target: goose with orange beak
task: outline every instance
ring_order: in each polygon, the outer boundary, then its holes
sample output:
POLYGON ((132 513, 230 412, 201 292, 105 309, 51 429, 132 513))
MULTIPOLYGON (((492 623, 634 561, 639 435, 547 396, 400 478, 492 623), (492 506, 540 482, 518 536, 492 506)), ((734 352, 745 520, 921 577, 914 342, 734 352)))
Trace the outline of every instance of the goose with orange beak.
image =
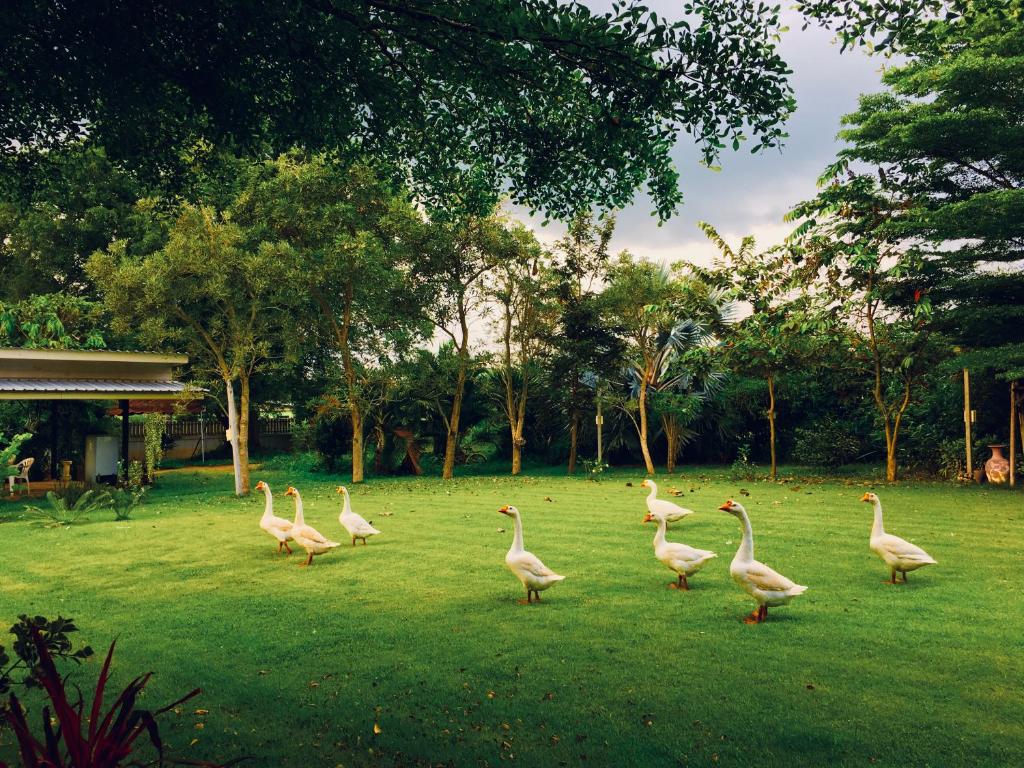
POLYGON ((521 582, 527 591, 527 599, 520 603, 531 604, 535 596, 536 602, 540 603, 540 592, 549 588, 558 582, 562 581, 565 577, 557 574, 543 564, 539 558, 524 549, 522 523, 519 510, 515 506, 505 505, 497 511, 514 519, 514 539, 505 559, 506 565, 521 582))
POLYGON ((657 559, 677 574, 677 581, 669 584, 670 588, 689 591, 688 577, 693 575, 703 568, 709 560, 717 557, 716 553, 691 547, 685 544, 666 541, 666 531, 667 527, 665 517, 649 513, 643 519, 644 523, 655 521, 658 525, 654 540, 654 551, 657 559))
POLYGON ((355 546, 357 539, 361 539, 365 546, 367 542, 367 538, 382 533, 360 515, 352 510, 349 493, 346 487, 338 485, 336 492, 342 495, 344 499, 342 512, 339 516, 339 521, 351 537, 352 546, 355 546))
POLYGON ((899 537, 885 532, 883 525, 883 515, 881 502, 876 494, 868 492, 862 496, 861 501, 873 505, 874 519, 869 542, 870 549, 878 555, 890 569, 891 577, 884 583, 897 584, 897 573, 903 574, 902 584, 908 582, 906 573, 937 562, 921 548, 899 537))
POLYGON ((301 496, 295 487, 288 487, 285 495, 295 498, 295 519, 291 532, 294 541, 307 552, 307 560, 301 564, 304 568, 311 564, 315 555, 321 555, 341 545, 337 542, 330 541, 315 529, 305 523, 301 496))
POLYGON ((654 481, 648 478, 639 483, 641 488, 649 488, 650 492, 646 500, 647 509, 654 519, 664 519, 666 523, 672 523, 680 521, 686 516, 694 514, 693 510, 687 509, 667 500, 657 498, 658 489, 654 481))
POLYGON ((758 608, 743 620, 749 625, 766 621, 769 607, 775 607, 787 604, 795 597, 806 591, 807 587, 795 583, 754 558, 754 550, 752 528, 747 512, 741 504, 730 499, 718 508, 740 519, 743 530, 743 537, 739 548, 730 566, 730 574, 735 582, 757 602, 758 608))
POLYGON ((275 538, 278 542, 278 553, 280 554, 283 547, 290 556, 292 552, 287 542, 292 539, 291 530, 293 526, 292 522, 277 516, 273 515, 273 500, 271 490, 268 484, 263 481, 259 481, 256 486, 256 490, 265 492, 265 510, 260 522, 260 528, 275 538))

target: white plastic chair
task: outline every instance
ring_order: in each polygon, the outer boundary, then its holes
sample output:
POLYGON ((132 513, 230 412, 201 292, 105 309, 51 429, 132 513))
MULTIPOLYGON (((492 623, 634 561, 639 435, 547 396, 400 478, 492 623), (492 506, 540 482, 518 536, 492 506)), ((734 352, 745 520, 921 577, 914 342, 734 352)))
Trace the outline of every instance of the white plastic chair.
POLYGON ((15 495, 15 484, 19 481, 24 482, 26 487, 26 492, 30 493, 29 471, 34 462, 34 458, 29 457, 18 462, 14 466, 19 470, 19 474, 13 475, 8 478, 11 496, 15 495))

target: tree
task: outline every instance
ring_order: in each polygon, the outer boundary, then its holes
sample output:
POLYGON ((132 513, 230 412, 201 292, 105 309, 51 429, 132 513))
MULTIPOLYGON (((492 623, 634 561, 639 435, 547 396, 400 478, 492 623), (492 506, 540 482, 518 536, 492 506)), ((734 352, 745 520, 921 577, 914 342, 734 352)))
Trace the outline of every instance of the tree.
POLYGON ((615 328, 609 326, 602 306, 601 289, 609 267, 608 245, 614 231, 615 219, 610 214, 597 219, 589 212, 579 212, 568 222, 566 235, 555 243, 552 254, 552 271, 558 282, 556 296, 560 311, 551 364, 550 378, 553 390, 561 393, 567 416, 569 436, 568 473, 575 473, 584 400, 589 394, 588 379, 617 368, 623 351, 615 328))
POLYGON ((411 278, 411 266, 423 237, 424 222, 404 196, 381 180, 374 170, 361 164, 345 167, 320 156, 307 158, 293 152, 261 167, 233 206, 236 219, 244 223, 255 240, 277 241, 290 252, 291 281, 306 290, 308 301, 290 309, 306 317, 308 326, 326 325, 326 339, 340 357, 345 403, 352 426, 352 483, 364 480, 365 415, 370 403, 367 386, 370 366, 404 352, 429 329, 419 307, 429 300, 411 278))
POLYGON ((700 415, 703 405, 719 390, 724 377, 718 367, 715 353, 717 344, 713 333, 700 323, 687 319, 676 324, 663 338, 658 351, 659 361, 658 372, 649 385, 653 410, 660 418, 666 441, 666 472, 674 472, 677 460, 684 445, 698 434, 691 427, 700 415))
POLYGON ((125 171, 114 164, 103 151, 85 142, 75 142, 42 158, 34 169, 25 168, 23 163, 0 163, 0 299, 23 299, 31 294, 62 293, 70 297, 94 298, 95 290, 85 273, 85 262, 95 250, 105 248, 112 239, 129 237, 138 217, 134 203, 143 194, 140 185, 125 171))
POLYGON ((636 410, 635 418, 631 409, 627 411, 636 428, 647 473, 653 475, 655 471, 649 445, 650 432, 648 401, 650 392, 665 383, 673 360, 690 342, 692 333, 712 329, 727 321, 729 312, 721 303, 722 294, 711 291, 695 274, 684 274, 688 266, 682 263, 673 270, 644 259, 635 260, 625 251, 611 266, 608 285, 604 293, 610 317, 622 330, 627 344, 627 368, 632 396, 628 404, 636 410))
POLYGON ((911 60, 884 73, 885 92, 862 97, 858 111, 843 118, 845 147, 840 153, 836 170, 868 164, 876 170, 879 186, 899 209, 888 226, 902 237, 917 244, 922 256, 919 266, 905 276, 903 298, 926 294, 934 311, 932 327, 948 335, 965 350, 973 350, 972 363, 998 371, 1024 366, 1024 274, 1013 266, 1024 258, 1024 156, 1016 148, 1024 144, 1024 111, 1016 100, 1006 96, 1019 90, 1024 71, 1024 4, 1016 0, 984 0, 967 5, 962 16, 932 21, 923 33, 902 47, 911 60))
POLYGON ((901 280, 920 266, 922 252, 889 225, 901 210, 870 174, 850 174, 846 180, 822 178, 825 186, 816 198, 797 205, 788 215, 789 220, 804 219, 795 232, 790 246, 806 280, 816 280, 819 301, 847 324, 838 337, 847 342, 854 361, 863 362, 871 382, 871 392, 885 438, 887 481, 897 480, 897 446, 903 417, 922 384, 925 374, 934 366, 941 351, 931 336, 931 305, 927 296, 916 292, 911 303, 900 300, 901 280))
POLYGON ((0 145, 9 155, 17 147, 49 147, 88 134, 119 160, 165 179, 183 166, 178 150, 201 140, 245 150, 279 153, 295 145, 394 162, 423 198, 437 203, 457 199, 480 214, 506 189, 519 202, 567 217, 582 200, 619 208, 644 184, 660 215, 667 216, 681 198, 669 151, 682 130, 693 137, 711 163, 723 147, 750 140, 754 150, 777 144, 793 105, 787 68, 775 49, 780 28, 778 7, 754 1, 687 0, 674 23, 630 0, 598 14, 580 3, 543 0, 310 0, 281 4, 223 0, 199 9, 184 0, 118 0, 100 5, 84 0, 52 4, 15 0, 0 35, 4 56, 0 66, 0 145))
POLYGON ((446 416, 447 432, 442 477, 447 480, 453 477, 464 396, 471 358, 472 321, 487 313, 488 288, 485 281, 500 264, 520 258, 524 245, 498 216, 468 217, 455 222, 436 223, 423 247, 414 274, 417 280, 434 300, 421 307, 424 316, 439 331, 450 339, 459 362, 450 408, 446 416))
POLYGON ((805 295, 799 289, 795 266, 783 250, 774 249, 761 253, 755 253, 756 242, 752 236, 744 237, 738 249, 733 249, 711 224, 700 222, 699 227, 718 248, 722 256, 709 276, 728 290, 735 300, 748 303, 752 312, 732 327, 728 336, 728 355, 735 370, 762 378, 767 389, 768 405, 765 413, 769 426, 770 479, 777 478, 777 381, 781 373, 807 359, 807 335, 815 330, 824 330, 825 318, 813 315, 805 295))
POLYGON ((511 475, 519 475, 521 470, 527 404, 531 385, 538 373, 536 369, 538 358, 550 341, 553 323, 551 274, 541 262, 541 249, 532 232, 520 226, 511 231, 519 243, 518 251, 496 268, 492 292, 497 310, 495 324, 501 349, 499 370, 502 386, 501 408, 508 422, 512 446, 511 475))
POLYGON ((189 351, 193 367, 210 371, 223 382, 237 496, 249 493, 248 441, 251 379, 271 352, 285 319, 283 309, 296 299, 282 294, 290 288, 285 260, 276 245, 264 242, 248 248, 244 230, 214 210, 186 205, 172 226, 166 246, 149 256, 129 257, 125 241, 115 241, 106 252, 94 253, 86 269, 102 288, 104 303, 114 318, 114 327, 135 327, 140 337, 157 346, 182 346, 189 351), (240 384, 237 399, 234 382, 240 384))
POLYGON ((6 303, 0 300, 0 346, 34 348, 73 349, 100 349, 106 346, 104 335, 107 330, 100 306, 91 301, 62 293, 31 295, 21 301, 6 303))

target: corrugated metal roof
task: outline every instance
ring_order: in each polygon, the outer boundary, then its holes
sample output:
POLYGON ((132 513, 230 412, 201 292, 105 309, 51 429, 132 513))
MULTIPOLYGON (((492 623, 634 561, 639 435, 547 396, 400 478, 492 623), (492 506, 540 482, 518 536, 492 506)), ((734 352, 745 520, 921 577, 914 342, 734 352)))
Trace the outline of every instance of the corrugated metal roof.
POLYGON ((80 392, 112 393, 119 392, 136 394, 157 393, 177 393, 185 390, 185 384, 174 380, 152 381, 105 379, 78 379, 16 378, 0 378, 0 392, 53 392, 57 393, 80 392))

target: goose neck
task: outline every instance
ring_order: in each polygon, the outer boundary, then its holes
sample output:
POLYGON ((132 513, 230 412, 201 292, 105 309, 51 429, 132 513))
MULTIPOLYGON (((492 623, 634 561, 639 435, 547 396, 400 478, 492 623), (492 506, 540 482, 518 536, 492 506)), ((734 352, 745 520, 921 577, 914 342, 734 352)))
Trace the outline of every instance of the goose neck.
POLYGON ((513 515, 514 525, 514 538, 511 547, 511 551, 516 552, 520 552, 524 550, 523 532, 521 518, 519 513, 515 512, 513 515))
POLYGON ((304 525, 304 518, 303 503, 301 497, 296 492, 295 497, 295 516, 294 525, 304 525))
POLYGON ((666 520, 663 516, 657 519, 658 526, 654 538, 654 545, 656 549, 665 544, 666 540, 667 524, 666 520))
POLYGON ((749 517, 745 511, 740 511, 739 516, 743 530, 742 540, 736 555, 735 559, 746 561, 752 561, 754 556, 754 549, 752 528, 749 517))
POLYGON ((875 538, 884 534, 882 505, 879 501, 873 502, 874 512, 874 519, 871 533, 871 537, 875 538))
POLYGON ((264 516, 267 517, 271 516, 273 512, 273 501, 272 494, 269 488, 264 488, 265 499, 265 503, 264 516))

